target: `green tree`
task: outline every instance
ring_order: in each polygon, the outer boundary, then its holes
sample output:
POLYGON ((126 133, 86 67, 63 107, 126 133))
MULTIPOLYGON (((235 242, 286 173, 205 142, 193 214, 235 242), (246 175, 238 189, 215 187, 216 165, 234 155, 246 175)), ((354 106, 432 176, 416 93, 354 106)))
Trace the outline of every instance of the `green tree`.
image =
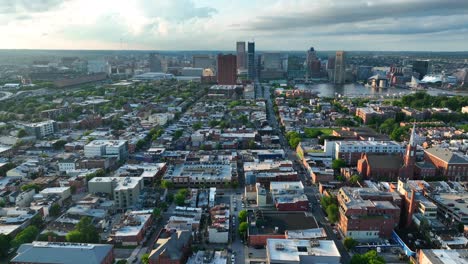
POLYGON ((181 206, 185 205, 185 196, 184 196, 180 194, 176 194, 174 197, 174 202, 175 200, 176 205, 181 206))
POLYGON ((57 141, 52 144, 54 145, 52 145, 54 149, 58 150, 62 149, 65 145, 66 143, 67 145, 67 141, 63 140, 57 140, 57 141))
POLYGON ((241 210, 238 215, 238 218, 239 222, 246 222, 247 220, 247 211, 245 210, 241 210))
POLYGON ((0 257, 6 257, 11 246, 10 243, 11 243, 11 239, 10 236, 4 234, 0 234, 0 257))
POLYGON ((240 236, 241 234, 244 238, 246 236, 248 228, 248 223, 246 222, 241 222, 239 225, 238 229, 240 236))
POLYGON ((69 232, 66 236, 66 238, 68 242, 91 243, 98 243, 99 241, 99 235, 95 227, 92 222, 92 219, 89 217, 82 217, 78 223, 73 231, 69 232))
POLYGON ((83 236, 80 231, 75 230, 73 230, 66 234, 66 240, 69 242, 78 243, 82 243, 84 241, 83 236))
POLYGON ((336 159, 332 161, 332 168, 335 170, 339 170, 339 169, 344 167, 346 166, 346 162, 344 160, 340 159, 336 159))
POLYGON ((320 202, 323 208, 325 208, 332 204, 337 204, 337 201, 335 197, 331 196, 322 196, 321 200, 320 202))
POLYGON ((174 187, 174 183, 172 181, 166 180, 162 180, 161 183, 161 187, 165 189, 170 189, 174 187))
POLYGON ((357 175, 353 175, 352 177, 351 175, 349 182, 354 185, 358 183, 360 180, 361 182, 361 176, 357 175))
POLYGON ((141 260, 142 264, 148 264, 149 262, 149 255, 148 253, 143 255, 142 254, 141 260))
POLYGON ((56 217, 60 215, 61 210, 60 206, 57 204, 53 204, 50 209, 49 212, 49 213, 52 217, 56 217))
POLYGON ((159 206, 161 209, 161 210, 166 211, 168 207, 168 204, 165 202, 161 202, 159 206))
POLYGON ((202 123, 201 122, 197 122, 195 123, 194 123, 192 127, 194 130, 198 130, 201 129, 202 125, 202 123))
POLYGON ((333 204, 330 204, 326 209, 327 215, 330 222, 333 223, 337 222, 339 214, 338 208, 337 205, 333 204))
POLYGON ((16 248, 25 243, 29 243, 35 240, 37 235, 39 234, 39 230, 36 226, 30 225, 15 236, 15 238, 11 241, 11 245, 16 248))
POLYGON ((255 149, 256 148, 256 144, 254 140, 250 140, 248 143, 248 149, 255 149))
POLYGON ((142 148, 146 145, 146 141, 143 139, 141 139, 137 141, 136 145, 136 149, 139 150, 144 149, 142 148))
POLYGON ((34 183, 30 183, 30 184, 23 185, 21 188, 22 191, 28 191, 32 189, 34 189, 36 192, 37 193, 41 190, 40 186, 34 183))
POLYGON ((383 257, 379 256, 375 250, 371 250, 363 254, 354 254, 352 258, 350 263, 353 264, 384 264, 386 263, 383 257))
POLYGON ((351 237, 346 237, 343 241, 344 246, 348 251, 354 249, 358 244, 358 242, 354 239, 351 237))
POLYGON ((17 136, 18 138, 22 138, 27 136, 27 134, 26 130, 22 129, 20 129, 19 131, 18 129, 17 136))
POLYGON ((32 225, 38 228, 39 229, 43 227, 44 223, 44 221, 41 215, 40 214, 36 214, 31 220, 31 225, 32 225))
POLYGON ((154 208, 152 213, 154 218, 159 219, 161 216, 161 209, 159 208, 154 208))
POLYGON ((175 140, 176 139, 179 139, 183 134, 183 130, 179 130, 175 131, 173 136, 175 140))
POLYGON ((324 133, 319 129, 313 128, 305 128, 304 131, 305 136, 308 138, 316 138, 324 133))
POLYGON ((220 124, 220 122, 216 120, 213 120, 209 121, 209 126, 211 127, 215 127, 220 124))

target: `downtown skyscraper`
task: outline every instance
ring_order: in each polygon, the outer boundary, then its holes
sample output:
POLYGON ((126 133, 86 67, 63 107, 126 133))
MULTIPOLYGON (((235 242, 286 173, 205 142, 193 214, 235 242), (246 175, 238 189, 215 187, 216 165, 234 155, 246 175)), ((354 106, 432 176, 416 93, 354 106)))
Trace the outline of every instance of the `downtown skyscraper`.
POLYGON ((237 68, 238 70, 242 70, 246 69, 246 50, 245 41, 240 41, 236 43, 237 61, 237 68))
POLYGON ((336 52, 335 61, 334 80, 334 83, 337 84, 344 84, 346 75, 345 56, 345 52, 343 51, 338 51, 336 52))
POLYGON ((217 80, 218 84, 225 85, 235 85, 237 80, 237 72, 236 59, 236 55, 229 54, 225 55, 219 54, 217 57, 217 80))
POLYGON ((254 80, 256 77, 256 73, 255 54, 255 42, 248 42, 248 79, 250 80, 254 80))

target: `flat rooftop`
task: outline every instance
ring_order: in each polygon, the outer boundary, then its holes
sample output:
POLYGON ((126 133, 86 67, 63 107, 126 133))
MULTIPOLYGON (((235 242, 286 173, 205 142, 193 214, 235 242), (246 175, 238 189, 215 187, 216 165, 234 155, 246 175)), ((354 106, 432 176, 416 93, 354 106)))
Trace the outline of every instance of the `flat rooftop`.
POLYGON ((267 239, 267 248, 269 259, 272 263, 283 262, 287 263, 291 262, 295 262, 299 263, 301 260, 300 256, 335 257, 341 257, 339 252, 334 241, 330 240, 308 240, 286 239, 267 239))
POLYGON ((450 206, 451 210, 452 210, 458 214, 468 215, 468 193, 466 192, 460 192, 456 193, 441 193, 434 197, 435 201, 446 206, 450 206))
POLYGON ((352 140, 354 141, 335 141, 334 143, 340 147, 351 147, 356 146, 354 147, 361 146, 363 147, 368 146, 370 147, 375 146, 391 146, 398 147, 402 148, 402 145, 395 141, 375 141, 371 140, 365 141, 361 141, 355 140, 357 141, 352 140))
POLYGON ((210 90, 234 90, 234 89, 242 87, 241 85, 214 85, 210 87, 210 90))
POLYGON ((466 249, 447 250, 445 249, 421 249, 422 252, 430 262, 431 263, 455 264, 468 264, 468 250, 466 249))
POLYGON ((205 179, 213 180, 220 179, 225 179, 227 180, 232 178, 232 174, 233 168, 230 162, 220 162, 218 163, 191 163, 177 164, 169 168, 165 174, 164 178, 181 177, 185 177, 194 178, 198 181, 205 179))
POLYGON ((103 146, 103 145, 111 147, 116 147, 124 145, 127 141, 125 140, 93 140, 93 141, 89 143, 84 147, 92 147, 103 146))
POLYGON ((135 236, 139 233, 140 233, 143 228, 144 227, 146 222, 151 218, 151 214, 131 214, 126 216, 126 218, 120 226, 115 226, 117 227, 113 235, 117 237, 128 236, 135 236))
POLYGON ((255 212, 249 212, 249 235, 274 234, 284 234, 286 230, 294 230, 313 229, 318 227, 315 217, 311 213, 307 212, 292 212, 270 211, 259 211, 255 212), (256 213, 258 217, 254 217, 256 213))
POLYGON ((324 229, 322 228, 313 228, 315 229, 297 230, 287 230, 286 233, 286 238, 291 239, 314 239, 327 237, 327 235, 324 229))

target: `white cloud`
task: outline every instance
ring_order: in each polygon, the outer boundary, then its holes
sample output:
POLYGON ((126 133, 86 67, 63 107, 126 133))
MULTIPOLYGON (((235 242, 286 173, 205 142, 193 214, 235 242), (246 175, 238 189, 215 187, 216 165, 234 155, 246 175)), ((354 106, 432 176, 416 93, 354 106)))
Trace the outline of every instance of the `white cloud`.
POLYGON ((135 49, 225 49, 234 50, 234 41, 256 39, 258 49, 290 50, 295 49, 304 49, 311 45, 324 49, 362 49, 383 50, 391 48, 408 49, 466 50, 465 44, 468 36, 460 34, 468 29, 468 20, 465 16, 468 9, 468 1, 448 0, 443 1, 433 0, 314 0, 241 0, 233 1, 221 0, 217 1, 207 0, 78 0, 0 0, 0 34, 10 41, 0 41, 0 48, 57 48, 86 49, 121 48, 121 42, 129 43, 123 47, 135 49), (445 40, 432 41, 431 34, 443 35, 445 40))

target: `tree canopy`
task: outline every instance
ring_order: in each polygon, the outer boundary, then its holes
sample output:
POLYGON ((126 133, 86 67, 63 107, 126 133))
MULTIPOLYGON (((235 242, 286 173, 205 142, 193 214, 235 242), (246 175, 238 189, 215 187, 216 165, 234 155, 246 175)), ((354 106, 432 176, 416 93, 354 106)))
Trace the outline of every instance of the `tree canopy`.
POLYGON ((238 215, 239 222, 245 222, 247 219, 247 211, 245 210, 241 210, 238 215))
POLYGON ((98 243, 99 241, 99 235, 95 227, 92 222, 92 219, 89 217, 82 217, 78 223, 73 231, 69 232, 66 236, 66 238, 68 242, 91 243, 98 243))
POLYGON ((11 241, 11 245, 16 248, 25 243, 29 243, 35 240, 37 235, 39 234, 39 230, 36 226, 30 225, 15 236, 15 238, 11 241))
POLYGON ((350 263, 353 264, 384 264, 386 263, 383 257, 379 256, 375 250, 371 250, 363 254, 354 254, 352 258, 350 263))

